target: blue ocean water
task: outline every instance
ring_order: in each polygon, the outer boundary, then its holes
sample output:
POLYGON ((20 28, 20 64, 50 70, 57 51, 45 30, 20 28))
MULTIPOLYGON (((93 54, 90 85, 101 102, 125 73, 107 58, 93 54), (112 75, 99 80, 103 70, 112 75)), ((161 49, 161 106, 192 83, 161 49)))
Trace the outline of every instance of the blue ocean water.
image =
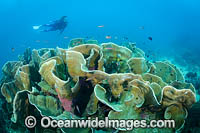
POLYGON ((163 56, 171 57, 179 55, 183 58, 189 58, 193 64, 194 63, 200 64, 197 60, 199 59, 200 41, 200 8, 199 10, 200 2, 197 0, 138 0, 70 0, 28 0, 1 0, 0 5, 0 14, 1 18, 0 25, 0 47, 1 45, 0 53, 0 68, 7 60, 16 60, 18 55, 23 53, 24 49, 28 47, 34 48, 51 47, 66 47, 70 39, 77 37, 87 37, 92 39, 96 39, 101 42, 105 42, 112 41, 116 43, 120 43, 124 41, 124 37, 128 38, 129 41, 136 42, 137 46, 141 48, 145 51, 150 50, 154 51, 163 56), (41 33, 33 30, 32 26, 48 23, 50 21, 58 19, 63 15, 67 15, 68 25, 62 35, 57 32, 41 33), (109 40, 105 39, 106 34, 113 37, 109 40), (104 28, 98 28, 97 25, 104 25, 104 28), (150 35, 153 40, 151 41, 147 39, 150 35), (117 36, 117 40, 113 38, 117 36))
MULTIPOLYGON (((186 76, 186 72, 194 72, 198 74, 198 76, 190 81, 196 86, 197 94, 200 94, 200 53, 200 1, 198 0, 1 0, 0 4, 0 69, 8 61, 13 61, 18 60, 18 55, 23 54, 26 48, 36 49, 43 48, 54 48, 58 47, 67 48, 70 40, 74 38, 85 38, 98 40, 100 43, 105 42, 113 42, 119 45, 124 42, 135 42, 137 47, 138 47, 145 51, 146 55, 156 57, 157 60, 167 59, 171 61, 182 69, 184 66, 188 70, 183 72, 186 76), (60 19, 63 16, 67 16, 68 26, 62 34, 58 32, 40 32, 33 29, 33 26, 50 23, 48 22, 60 19), (106 39, 106 36, 111 36, 111 39, 106 39)), ((186 125, 189 130, 191 125, 199 129, 199 108, 199 103, 200 95, 197 95, 198 103, 188 114, 190 114, 189 119, 186 125)), ((2 72, 0 72, 0 79, 2 75, 2 72)), ((2 125, 3 129, 6 126, 2 125)), ((2 114, 1 109, 0 112, 2 114)))

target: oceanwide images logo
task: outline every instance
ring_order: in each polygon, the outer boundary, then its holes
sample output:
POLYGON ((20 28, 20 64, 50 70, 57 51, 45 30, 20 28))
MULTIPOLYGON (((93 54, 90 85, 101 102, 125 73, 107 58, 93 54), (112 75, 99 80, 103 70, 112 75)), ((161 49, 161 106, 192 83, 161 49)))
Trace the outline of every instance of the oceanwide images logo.
POLYGON ((25 123, 26 127, 30 128, 34 128, 36 126, 37 122, 35 117, 33 116, 28 116, 27 118, 26 116, 25 123))
MULTIPOLYGON (((131 130, 134 128, 175 128, 175 121, 173 120, 151 120, 148 125, 147 122, 146 120, 112 120, 107 118, 109 117, 105 117, 105 119, 101 120, 97 118, 99 117, 94 118, 88 117, 88 119, 70 119, 62 120, 52 119, 49 117, 43 117, 40 122, 41 126, 44 128, 50 128, 48 127, 55 128, 115 128, 123 130, 131 130)), ((37 122, 35 117, 33 116, 28 116, 25 120, 25 125, 29 128, 33 128, 36 126, 37 122)))

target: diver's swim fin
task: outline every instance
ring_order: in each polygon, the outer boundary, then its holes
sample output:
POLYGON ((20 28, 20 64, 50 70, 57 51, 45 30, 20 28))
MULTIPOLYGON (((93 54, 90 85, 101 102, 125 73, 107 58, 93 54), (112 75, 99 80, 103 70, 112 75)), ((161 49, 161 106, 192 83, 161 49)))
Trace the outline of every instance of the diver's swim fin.
POLYGON ((33 26, 33 28, 34 30, 38 30, 42 25, 38 25, 40 26, 33 26))

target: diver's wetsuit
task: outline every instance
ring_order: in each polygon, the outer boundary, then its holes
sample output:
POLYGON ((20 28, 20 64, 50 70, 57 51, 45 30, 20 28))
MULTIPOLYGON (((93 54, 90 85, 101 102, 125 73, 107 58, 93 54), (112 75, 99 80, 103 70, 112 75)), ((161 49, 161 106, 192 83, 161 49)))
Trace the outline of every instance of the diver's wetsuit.
POLYGON ((53 23, 51 24, 45 24, 41 26, 44 27, 48 27, 48 29, 41 30, 44 32, 54 31, 59 30, 61 34, 63 32, 67 25, 66 16, 64 16, 59 20, 53 21, 53 23))

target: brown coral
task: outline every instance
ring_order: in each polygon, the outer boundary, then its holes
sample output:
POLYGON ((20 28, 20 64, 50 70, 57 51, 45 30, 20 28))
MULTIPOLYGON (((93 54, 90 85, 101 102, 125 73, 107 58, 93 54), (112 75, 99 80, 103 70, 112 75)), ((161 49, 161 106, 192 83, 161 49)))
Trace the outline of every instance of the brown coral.
POLYGON ((176 124, 176 129, 178 130, 182 127, 183 127, 185 120, 187 116, 187 109, 191 108, 192 104, 194 104, 196 101, 195 95, 191 90, 187 89, 178 90, 175 88, 171 86, 167 86, 163 88, 162 97, 162 101, 161 103, 163 108, 165 108, 165 112, 164 117, 166 119, 171 119, 175 120, 176 124))
POLYGON ((33 62, 36 66, 37 68, 40 64, 40 63, 55 55, 55 50, 53 49, 43 48, 39 50, 34 49, 32 52, 32 60, 33 62))
MULTIPOLYGON (((164 118, 167 119, 174 119, 177 124, 176 130, 184 125, 184 121, 187 116, 187 111, 196 100, 195 95, 195 89, 191 84, 185 83, 181 71, 169 62, 158 62, 152 63, 145 60, 145 55, 143 51, 135 47, 134 43, 128 43, 132 45, 131 50, 113 43, 104 43, 100 45, 95 41, 87 41, 83 39, 76 39, 71 41, 70 48, 66 49, 59 48, 53 49, 46 48, 32 51, 32 57, 21 57, 21 62, 10 62, 5 65, 3 71, 5 75, 1 89, 3 95, 9 104, 13 110, 13 116, 12 120, 17 123, 22 122, 26 115, 29 115, 29 112, 36 113, 33 111, 29 111, 31 105, 36 110, 40 111, 41 115, 49 116, 56 119, 84 119, 89 116, 93 118, 97 116, 100 118, 108 117, 112 119, 143 119, 147 120, 164 118), (25 107, 26 111, 21 110, 25 107), (26 58, 27 62, 22 60, 26 58)), ((88 132, 89 129, 82 130, 70 129, 61 129, 66 132, 73 131, 81 132, 84 131, 88 132)), ((144 132, 148 129, 138 130, 134 129, 129 132, 139 131, 144 132)), ((108 131, 113 131, 113 129, 109 129, 108 131)), ((126 129, 117 129, 121 131, 126 129)), ((27 55, 30 56, 30 51, 27 55)))
POLYGON ((196 93, 195 87, 190 83, 183 82, 177 81, 175 81, 170 84, 170 85, 178 89, 188 89, 192 90, 192 92, 196 93))
POLYGON ((55 85, 56 83, 58 87, 62 88, 66 83, 66 81, 64 81, 55 76, 53 72, 55 68, 56 64, 56 60, 53 59, 41 65, 39 72, 46 82, 53 88, 55 87, 55 85))
POLYGON ((194 93, 191 90, 187 89, 178 90, 175 88, 171 86, 167 86, 163 88, 162 95, 162 103, 163 107, 166 107, 170 105, 179 103, 183 105, 184 107, 189 108, 196 102, 196 98, 194 93))
POLYGON ((161 101, 162 89, 162 87, 158 84, 154 82, 150 84, 150 85, 153 90, 156 97, 159 102, 161 101))
POLYGON ((133 103, 135 103, 136 107, 141 107, 144 103, 145 101, 144 94, 140 88, 136 86, 132 85, 131 81, 129 84, 129 87, 128 87, 130 91, 133 95, 134 101, 133 99, 133 103))
POLYGON ((111 89, 111 92, 114 98, 119 98, 123 91, 128 89, 128 82, 129 82, 135 79, 142 79, 140 75, 135 75, 130 73, 126 73, 124 74, 110 74, 106 80, 108 83, 111 89))
POLYGON ((179 68, 178 68, 174 65, 167 61, 164 62, 169 65, 174 68, 174 69, 176 72, 177 77, 177 81, 182 82, 186 81, 185 80, 183 75, 179 68))
POLYGON ((166 63, 158 61, 159 62, 154 63, 154 64, 156 68, 154 72, 151 74, 154 74, 162 78, 163 81, 167 83, 170 83, 177 80, 176 70, 172 67, 166 63))
POLYGON ((148 71, 148 67, 146 62, 144 58, 132 58, 128 60, 129 69, 135 74, 142 74, 147 72, 148 71))
POLYGON ((67 50, 79 52, 83 54, 84 57, 88 57, 89 56, 92 49, 95 49, 99 51, 100 49, 100 47, 98 45, 94 44, 85 44, 77 46, 76 46, 72 48, 71 48, 67 50))
POLYGON ((24 125, 24 120, 29 114, 29 105, 28 96, 29 92, 25 90, 21 91, 18 91, 14 99, 13 106, 13 114, 12 121, 16 123, 17 122, 19 121, 23 123, 24 125))
POLYGON ((177 130, 181 130, 179 129, 183 128, 185 122, 185 118, 186 119, 188 114, 186 109, 180 106, 182 105, 178 104, 176 105, 170 105, 170 106, 166 108, 164 115, 165 120, 166 119, 175 120, 176 131, 177 130))
POLYGON ((111 60, 117 60, 119 58, 121 60, 126 60, 131 58, 132 54, 131 50, 129 50, 129 49, 125 47, 119 46, 113 43, 103 43, 102 45, 101 43, 103 54, 104 54, 104 58, 108 60, 110 59, 111 60))
POLYGON ((166 83, 159 77, 155 75, 148 73, 146 73, 142 75, 142 77, 145 81, 149 81, 151 83, 155 82, 156 83, 160 85, 162 87, 166 86, 168 84, 166 83))
POLYGON ((75 38, 71 40, 70 39, 69 47, 72 47, 81 45, 85 43, 85 39, 83 38, 75 38))
POLYGON ((20 90, 31 90, 30 86, 31 88, 30 81, 30 65, 25 65, 19 68, 18 69, 16 73, 14 78, 16 79, 16 85, 19 89, 20 87, 20 90))
POLYGON ((134 93, 132 94, 138 95, 138 97, 136 97, 136 100, 140 98, 142 100, 140 101, 144 101, 137 107, 141 107, 143 104, 144 102, 144 105, 153 105, 155 106, 160 105, 157 99, 153 90, 149 84, 137 79, 133 80, 130 82, 130 86, 131 84, 133 88, 134 87, 132 91, 134 93), (138 91, 134 92, 136 89, 137 91, 139 87, 140 91, 138 91), (139 94, 134 94, 136 93, 137 93, 139 94))
POLYGON ((104 62, 103 53, 101 50, 99 54, 100 54, 100 57, 98 61, 98 70, 104 71, 104 67, 102 66, 104 66, 104 62))
POLYGON ((83 70, 82 70, 83 68, 87 69, 86 66, 86 61, 83 56, 80 52, 72 51, 67 51, 66 54, 66 63, 68 68, 68 72, 71 77, 76 78, 79 76, 84 76, 85 74, 83 70))
POLYGON ((13 78, 19 67, 21 67, 23 65, 22 62, 16 61, 11 61, 7 62, 3 67, 2 70, 5 75, 11 77, 9 78, 13 78))
POLYGON ((98 60, 100 57, 99 51, 95 49, 92 49, 90 55, 86 60, 87 62, 87 66, 89 70, 93 70, 98 69, 98 63, 97 65, 98 60))
POLYGON ((129 49, 125 47, 119 46, 113 43, 104 43, 100 46, 102 46, 102 50, 104 61, 104 66, 106 69, 104 70, 108 73, 124 73, 129 71, 127 63, 127 60, 131 58, 132 54, 131 50, 129 50, 129 49))
POLYGON ((11 81, 13 82, 4 83, 1 88, 1 92, 2 94, 6 99, 8 103, 12 103, 16 94, 19 90, 20 89, 16 87, 15 82, 17 81, 11 81))
POLYGON ((55 98, 51 96, 36 95, 36 96, 32 94, 30 94, 28 95, 29 101, 29 102, 35 106, 37 108, 38 108, 42 115, 53 116, 57 116, 62 113, 62 109, 59 105, 56 98, 55 98))

